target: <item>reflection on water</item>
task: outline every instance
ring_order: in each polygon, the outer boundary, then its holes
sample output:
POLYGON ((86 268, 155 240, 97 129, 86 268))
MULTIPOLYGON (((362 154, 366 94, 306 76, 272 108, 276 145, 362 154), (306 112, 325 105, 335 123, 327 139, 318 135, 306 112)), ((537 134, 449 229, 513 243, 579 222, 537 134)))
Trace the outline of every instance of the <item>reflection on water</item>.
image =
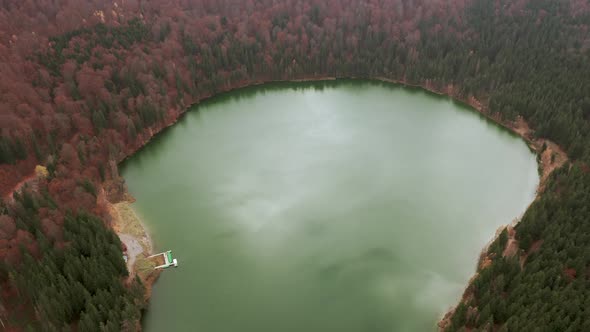
POLYGON ((122 172, 136 201, 135 208, 144 216, 160 249, 173 249, 181 264, 178 269, 165 271, 157 283, 144 324, 146 331, 198 331, 217 332, 434 331, 437 319, 456 302, 474 270, 477 255, 499 226, 520 215, 533 197, 538 180, 535 159, 521 140, 452 101, 417 90, 370 82, 340 81, 323 83, 269 85, 241 90, 208 100, 124 164, 122 172))

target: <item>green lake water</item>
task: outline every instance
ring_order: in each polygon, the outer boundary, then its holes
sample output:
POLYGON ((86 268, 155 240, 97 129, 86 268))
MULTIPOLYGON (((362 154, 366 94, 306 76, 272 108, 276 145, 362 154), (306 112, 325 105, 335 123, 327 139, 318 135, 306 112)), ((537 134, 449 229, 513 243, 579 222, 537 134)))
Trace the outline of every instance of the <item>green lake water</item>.
POLYGON ((522 140, 451 100, 414 89, 367 81, 340 81, 328 83, 274 84, 241 90, 216 97, 195 108, 124 164, 122 170, 131 194, 137 198, 134 208, 148 226, 157 249, 173 251, 180 267, 164 271, 156 284, 143 324, 145 331, 263 332, 434 331, 439 317, 457 302, 474 270, 480 251, 501 226, 520 216, 534 197, 538 179, 535 157, 522 140))

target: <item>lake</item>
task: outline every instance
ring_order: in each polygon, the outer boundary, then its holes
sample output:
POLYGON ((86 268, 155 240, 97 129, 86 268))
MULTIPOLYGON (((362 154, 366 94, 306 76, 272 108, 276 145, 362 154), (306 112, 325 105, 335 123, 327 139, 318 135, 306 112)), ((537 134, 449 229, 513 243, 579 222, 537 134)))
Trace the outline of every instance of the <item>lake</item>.
POLYGON ((458 301, 477 264, 478 255, 500 227, 521 216, 534 197, 539 180, 536 159, 523 140, 450 99, 415 89, 377 82, 346 81, 265 85, 223 94, 194 107, 182 119, 122 165, 121 171, 136 202, 133 207, 151 232, 157 250, 173 250, 180 267, 164 271, 156 284, 142 326, 148 331, 260 332, 435 331, 438 319, 458 301))

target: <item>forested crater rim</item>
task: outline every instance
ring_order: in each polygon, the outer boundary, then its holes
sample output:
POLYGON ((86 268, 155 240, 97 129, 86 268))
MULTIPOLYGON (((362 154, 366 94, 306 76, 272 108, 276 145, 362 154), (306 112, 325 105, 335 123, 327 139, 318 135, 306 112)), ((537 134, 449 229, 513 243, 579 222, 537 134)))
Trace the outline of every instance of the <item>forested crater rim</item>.
MULTIPOLYGON (((506 133, 522 139, 532 153, 539 154, 543 143, 550 143, 559 149, 558 154, 568 161, 566 153, 558 145, 547 139, 535 139, 533 135, 534 131, 522 117, 518 117, 515 121, 506 121, 498 116, 491 115, 484 103, 472 96, 465 98, 454 93, 455 88, 452 84, 441 90, 426 84, 417 84, 399 80, 380 77, 339 77, 323 76, 315 78, 303 78, 288 80, 268 80, 252 82, 224 90, 219 91, 214 94, 204 97, 183 108, 182 114, 172 122, 153 134, 149 139, 131 153, 123 157, 118 163, 119 167, 124 167, 127 161, 153 141, 158 139, 191 112, 198 112, 200 107, 206 106, 232 94, 250 92, 254 94, 261 92, 260 89, 270 91, 294 88, 304 88, 315 85, 320 89, 348 82, 363 82, 373 84, 381 84, 390 88, 400 88, 424 93, 441 98, 450 100, 461 107, 482 117, 489 123, 504 129, 506 133)), ((540 175, 544 174, 541 159, 537 158, 537 162, 540 175)), ((546 176, 553 172, 553 168, 546 176)))

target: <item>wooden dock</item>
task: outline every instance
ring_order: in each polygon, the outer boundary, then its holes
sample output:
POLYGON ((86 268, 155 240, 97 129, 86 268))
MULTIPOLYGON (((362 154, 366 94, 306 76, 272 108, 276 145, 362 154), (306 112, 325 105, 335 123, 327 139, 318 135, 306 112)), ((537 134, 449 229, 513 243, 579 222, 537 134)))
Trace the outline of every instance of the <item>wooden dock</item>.
POLYGON ((168 268, 172 266, 174 267, 178 267, 178 260, 174 258, 173 258, 171 249, 169 250, 164 252, 149 256, 148 259, 155 259, 159 260, 160 265, 158 265, 153 269, 163 269, 168 268))

